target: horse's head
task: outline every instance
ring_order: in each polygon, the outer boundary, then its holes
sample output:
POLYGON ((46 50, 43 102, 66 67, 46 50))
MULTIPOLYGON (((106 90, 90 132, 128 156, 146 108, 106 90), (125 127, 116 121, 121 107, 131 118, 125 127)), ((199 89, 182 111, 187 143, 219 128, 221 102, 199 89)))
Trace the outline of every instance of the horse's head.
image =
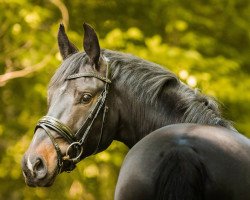
POLYGON ((101 151, 107 148, 113 140, 113 134, 108 130, 115 129, 116 117, 112 111, 107 112, 109 103, 107 96, 111 82, 108 61, 102 54, 100 48, 97 36, 94 30, 89 25, 84 24, 85 35, 84 36, 84 45, 85 53, 79 53, 76 47, 69 41, 64 29, 63 25, 60 25, 58 36, 58 42, 63 61, 61 66, 52 78, 48 91, 48 114, 38 122, 33 139, 29 147, 22 160, 22 168, 26 183, 30 186, 49 186, 54 182, 56 175, 64 171, 70 171, 74 169, 76 163, 87 156, 101 151), (112 122, 105 123, 108 119, 112 118, 112 122))

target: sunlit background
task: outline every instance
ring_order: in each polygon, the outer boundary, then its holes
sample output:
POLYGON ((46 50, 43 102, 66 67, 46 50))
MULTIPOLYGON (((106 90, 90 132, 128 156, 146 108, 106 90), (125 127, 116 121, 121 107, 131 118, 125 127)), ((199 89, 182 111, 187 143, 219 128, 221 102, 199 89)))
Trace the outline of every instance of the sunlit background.
POLYGON ((214 97, 221 103, 221 107, 224 117, 234 122, 236 128, 244 134, 250 136, 250 13, 250 0, 214 0, 200 1, 172 0, 78 0, 71 1, 53 0, 0 0, 0 125, 0 199, 72 199, 95 200, 112 200, 119 169, 127 149, 123 144, 116 142, 106 151, 81 162, 75 171, 69 174, 65 173, 59 176, 53 186, 49 188, 30 188, 25 185, 21 171, 20 163, 22 155, 28 146, 33 135, 33 130, 38 119, 46 113, 46 88, 51 77, 61 61, 57 46, 56 37, 59 23, 64 22, 70 39, 81 49, 83 36, 82 23, 87 22, 93 26, 99 34, 101 47, 130 53, 165 66, 177 74, 182 81, 194 88, 199 88, 206 94, 214 97))

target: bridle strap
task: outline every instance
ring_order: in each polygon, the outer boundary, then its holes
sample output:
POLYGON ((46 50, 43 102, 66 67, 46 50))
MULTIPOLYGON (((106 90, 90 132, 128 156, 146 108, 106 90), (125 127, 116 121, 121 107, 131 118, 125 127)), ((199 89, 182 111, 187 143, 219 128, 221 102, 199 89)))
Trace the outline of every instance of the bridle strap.
POLYGON ((71 143, 76 141, 76 139, 72 132, 70 128, 61 122, 57 119, 53 117, 49 116, 44 116, 39 120, 38 125, 43 124, 57 132, 59 132, 67 141, 67 142, 71 143))
POLYGON ((78 139, 79 137, 79 142, 81 145, 85 143, 86 139, 91 128, 95 120, 103 107, 105 103, 107 92, 105 91, 103 91, 99 97, 94 107, 90 113, 88 117, 83 124, 81 128, 77 131, 76 136, 78 139))
POLYGON ((91 154, 96 154, 97 153, 102 139, 104 126, 106 114, 108 112, 108 108, 105 103, 104 108, 103 115, 102 119, 101 132, 99 136, 98 142, 96 146, 96 148, 94 152, 91 154))
MULTIPOLYGON (((110 85, 106 82, 103 94, 103 99, 101 107, 105 106, 104 107, 102 119, 101 129, 100 132, 101 132, 99 136, 98 142, 95 150, 92 154, 96 154, 98 151, 101 141, 103 134, 104 125, 106 116, 107 111, 108 113, 108 108, 106 104, 106 100, 108 92, 109 86, 110 85)), ((107 69, 107 73, 106 76, 109 76, 109 72, 107 69)))
POLYGON ((111 80, 106 77, 103 77, 99 75, 94 73, 89 72, 87 73, 79 73, 68 76, 67 79, 68 80, 74 79, 82 77, 94 77, 106 83, 110 84, 111 82, 111 80))

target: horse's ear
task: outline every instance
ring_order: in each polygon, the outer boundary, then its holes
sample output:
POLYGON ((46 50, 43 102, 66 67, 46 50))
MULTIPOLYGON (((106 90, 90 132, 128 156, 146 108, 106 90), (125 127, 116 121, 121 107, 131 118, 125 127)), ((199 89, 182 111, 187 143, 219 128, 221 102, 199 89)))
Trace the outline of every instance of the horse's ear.
POLYGON ((60 52, 61 55, 63 59, 65 59, 70 55, 75 53, 79 51, 78 50, 75 46, 75 45, 70 42, 65 32, 65 29, 63 24, 60 24, 59 30, 58 33, 58 44, 60 52))
POLYGON ((86 53, 90 59, 91 64, 98 70, 100 69, 99 65, 100 51, 100 47, 97 35, 94 29, 89 25, 85 23, 83 24, 84 32, 84 41, 83 43, 84 49, 86 53))

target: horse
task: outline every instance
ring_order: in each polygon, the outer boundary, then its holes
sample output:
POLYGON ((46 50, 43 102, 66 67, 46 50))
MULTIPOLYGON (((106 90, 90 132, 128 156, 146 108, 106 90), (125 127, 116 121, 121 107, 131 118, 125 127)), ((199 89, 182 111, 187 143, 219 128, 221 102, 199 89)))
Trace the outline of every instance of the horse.
MULTIPOLYGON (((48 89, 48 113, 39 120, 35 129, 33 138, 22 160, 22 171, 27 185, 33 187, 47 187, 52 185, 55 179, 60 173, 73 171, 78 162, 91 155, 96 154, 104 150, 115 140, 122 142, 130 148, 137 147, 142 139, 156 130, 176 124, 185 124, 188 128, 190 123, 207 131, 206 133, 212 135, 214 130, 219 135, 223 130, 228 133, 228 137, 232 137, 236 131, 232 124, 221 116, 218 104, 215 100, 190 87, 179 80, 175 74, 159 65, 139 58, 132 55, 100 48, 98 37, 94 29, 84 22, 84 38, 83 42, 84 52, 80 52, 73 43, 71 43, 65 31, 63 24, 60 24, 58 35, 58 45, 63 62, 51 79, 48 89), (216 129, 208 128, 215 125, 216 129)), ((119 177, 115 199, 127 199, 118 193, 130 182, 121 182, 119 177)), ((164 172, 169 168, 159 168, 159 174, 162 170, 164 177, 172 175, 164 172)), ((177 187, 185 197, 184 189, 189 187, 182 183, 183 188, 177 187)), ((190 149, 186 151, 185 155, 189 155, 190 149)), ((193 177, 189 174, 186 180, 193 177)), ((208 170, 216 170, 216 166, 208 170)), ((169 189, 176 186, 172 184, 169 189)), ((238 137, 244 137, 237 133, 238 137)), ((217 174, 218 178, 223 175, 217 174)), ((193 174, 194 178, 198 175, 193 174)), ((177 176, 178 172, 173 174, 177 176)), ((183 199, 192 199, 187 197, 183 199)), ((203 166, 202 162, 199 166, 203 166)))
POLYGON ((120 171, 115 193, 115 200, 133 200, 137 199, 150 200, 154 199, 161 200, 245 200, 250 199, 250 193, 249 189, 250 185, 250 141, 245 137, 237 132, 229 130, 223 127, 203 125, 190 123, 169 125, 156 130, 146 136, 130 149, 124 160, 123 164, 120 171))

